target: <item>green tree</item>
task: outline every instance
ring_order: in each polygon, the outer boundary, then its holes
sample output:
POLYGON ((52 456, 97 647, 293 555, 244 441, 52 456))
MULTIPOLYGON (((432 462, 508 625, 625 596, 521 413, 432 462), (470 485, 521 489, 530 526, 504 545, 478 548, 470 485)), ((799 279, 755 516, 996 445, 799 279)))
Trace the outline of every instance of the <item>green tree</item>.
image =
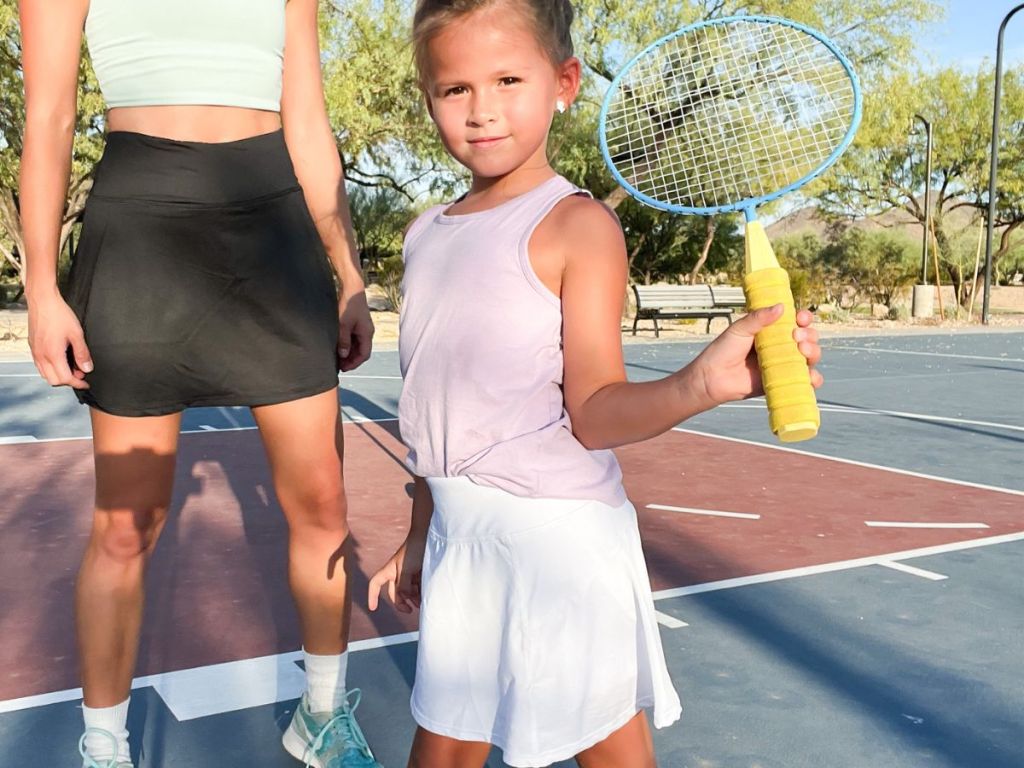
MULTIPOLYGON (((876 79, 867 91, 864 122, 850 151, 840 160, 836 172, 824 178, 818 190, 826 210, 846 216, 870 216, 893 208, 904 210, 924 226, 925 157, 923 129, 913 134, 916 113, 933 122, 933 175, 927 181, 933 192, 933 221, 945 282, 954 284, 961 298, 969 294, 963 287, 964 271, 954 243, 955 233, 947 226, 948 214, 962 207, 986 211, 993 83, 992 67, 985 63, 975 74, 948 67, 932 72, 922 70, 894 72, 886 80, 876 79)), ((998 270, 1000 259, 1012 250, 1011 236, 1024 222, 1024 67, 1014 67, 1004 74, 1000 147, 1001 164, 997 190, 998 200, 995 225, 1001 228, 999 248, 992 256, 998 270)))
POLYGON ((417 83, 408 39, 411 20, 411 4, 406 0, 335 0, 321 4, 321 42, 326 103, 349 183, 356 186, 389 188, 412 200, 425 193, 448 193, 457 185, 459 177, 455 164, 447 157, 431 123, 417 83))
MULTIPOLYGON (((649 0, 579 0, 575 4, 578 16, 577 51, 585 67, 586 76, 575 119, 587 125, 586 130, 575 129, 576 142, 570 147, 561 146, 560 153, 569 155, 570 161, 560 165, 562 171, 578 182, 608 175, 597 152, 589 152, 584 145, 595 143, 598 107, 609 82, 632 55, 667 32, 698 21, 744 13, 784 16, 824 31, 838 43, 864 78, 876 77, 908 62, 915 37, 921 26, 942 16, 941 4, 927 0, 696 0, 670 4, 649 0)), ((708 240, 708 233, 735 233, 734 225, 719 220, 690 230, 699 239, 698 254, 708 240)), ((611 206, 634 205, 623 189, 605 184, 590 189, 603 188, 602 197, 611 206)), ((638 229, 629 240, 630 253, 647 245, 638 241, 646 232, 638 229)), ((646 233, 647 240, 658 239, 653 233, 646 233)), ((672 229, 671 225, 662 224, 660 229, 672 229)), ((662 219, 672 214, 656 214, 662 219)))
POLYGON ((813 232, 781 238, 775 241, 773 247, 781 266, 788 271, 795 301, 797 306, 814 308, 823 303, 841 304, 843 295, 842 282, 837 270, 826 265, 823 256, 825 245, 813 232))
MULTIPOLYGON (((0 0, 0 259, 6 272, 12 274, 23 286, 24 274, 24 243, 18 206, 17 183, 23 141, 24 121, 24 103, 21 46, 16 0, 0 0)), ((102 151, 103 102, 91 64, 83 47, 82 62, 79 73, 78 106, 71 173, 61 230, 60 247, 62 252, 84 207, 91 184, 91 173, 102 151)))
POLYGON ((876 303, 891 306, 895 297, 914 281, 918 259, 917 244, 907 237, 884 231, 867 232, 857 228, 850 228, 823 250, 822 259, 827 268, 849 291, 856 306, 867 299, 872 305, 876 303))

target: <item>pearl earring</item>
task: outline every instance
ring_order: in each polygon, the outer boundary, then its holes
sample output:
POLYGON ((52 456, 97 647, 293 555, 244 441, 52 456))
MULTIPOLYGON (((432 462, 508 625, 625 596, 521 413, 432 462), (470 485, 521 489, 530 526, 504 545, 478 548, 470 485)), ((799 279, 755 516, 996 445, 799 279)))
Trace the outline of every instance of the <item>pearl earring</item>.
POLYGON ((565 113, 566 109, 566 105, 564 101, 558 100, 556 104, 556 109, 559 114, 565 113))

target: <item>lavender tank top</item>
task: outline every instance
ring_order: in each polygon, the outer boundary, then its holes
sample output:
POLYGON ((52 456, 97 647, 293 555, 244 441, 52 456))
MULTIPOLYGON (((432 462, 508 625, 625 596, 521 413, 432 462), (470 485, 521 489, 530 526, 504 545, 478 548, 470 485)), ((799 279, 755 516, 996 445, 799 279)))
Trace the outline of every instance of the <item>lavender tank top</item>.
POLYGON ((562 315, 560 301, 538 278, 531 266, 526 246, 536 227, 560 200, 582 191, 558 175, 523 194, 489 210, 461 215, 445 215, 446 205, 427 210, 409 227, 404 246, 405 267, 399 346, 403 385, 399 406, 401 436, 409 450, 407 465, 416 475, 426 477, 464 476, 476 483, 526 497, 595 500, 617 507, 626 501, 619 464, 611 450, 588 451, 574 436, 563 397, 562 315))

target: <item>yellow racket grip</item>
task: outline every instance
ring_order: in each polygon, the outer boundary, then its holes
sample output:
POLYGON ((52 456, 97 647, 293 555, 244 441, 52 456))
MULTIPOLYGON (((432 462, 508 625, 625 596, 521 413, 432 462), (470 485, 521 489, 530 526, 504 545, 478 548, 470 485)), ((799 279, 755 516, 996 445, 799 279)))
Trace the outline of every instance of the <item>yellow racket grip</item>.
POLYGON ((782 317, 756 335, 755 342, 769 413, 770 428, 782 442, 795 442, 813 438, 820 429, 820 417, 806 359, 800 352, 793 335, 796 324, 795 305, 787 272, 779 267, 768 267, 749 272, 743 280, 749 310, 754 310, 782 303, 785 308, 782 317))

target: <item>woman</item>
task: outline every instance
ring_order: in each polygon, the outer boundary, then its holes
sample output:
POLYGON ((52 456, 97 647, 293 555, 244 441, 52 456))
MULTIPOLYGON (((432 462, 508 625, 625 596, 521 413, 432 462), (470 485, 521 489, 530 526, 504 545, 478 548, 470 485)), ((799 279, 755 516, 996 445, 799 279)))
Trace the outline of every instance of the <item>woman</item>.
POLYGON ((349 606, 346 506, 342 476, 337 371, 354 369, 370 356, 372 329, 349 218, 340 162, 326 115, 319 64, 316 0, 20 0, 27 113, 19 195, 26 243, 30 344, 39 372, 52 385, 70 386, 90 409, 96 461, 96 502, 91 535, 76 585, 76 615, 84 693, 85 733, 79 746, 87 768, 131 768, 125 720, 142 616, 144 573, 168 509, 182 409, 197 405, 250 405, 267 451, 276 490, 289 525, 289 578, 301 622, 309 687, 283 740, 289 752, 313 766, 377 766, 352 715, 356 702, 344 689, 349 606), (97 169, 66 299, 57 290, 56 263, 76 111, 77 74, 83 28, 107 104, 107 150, 97 169))

